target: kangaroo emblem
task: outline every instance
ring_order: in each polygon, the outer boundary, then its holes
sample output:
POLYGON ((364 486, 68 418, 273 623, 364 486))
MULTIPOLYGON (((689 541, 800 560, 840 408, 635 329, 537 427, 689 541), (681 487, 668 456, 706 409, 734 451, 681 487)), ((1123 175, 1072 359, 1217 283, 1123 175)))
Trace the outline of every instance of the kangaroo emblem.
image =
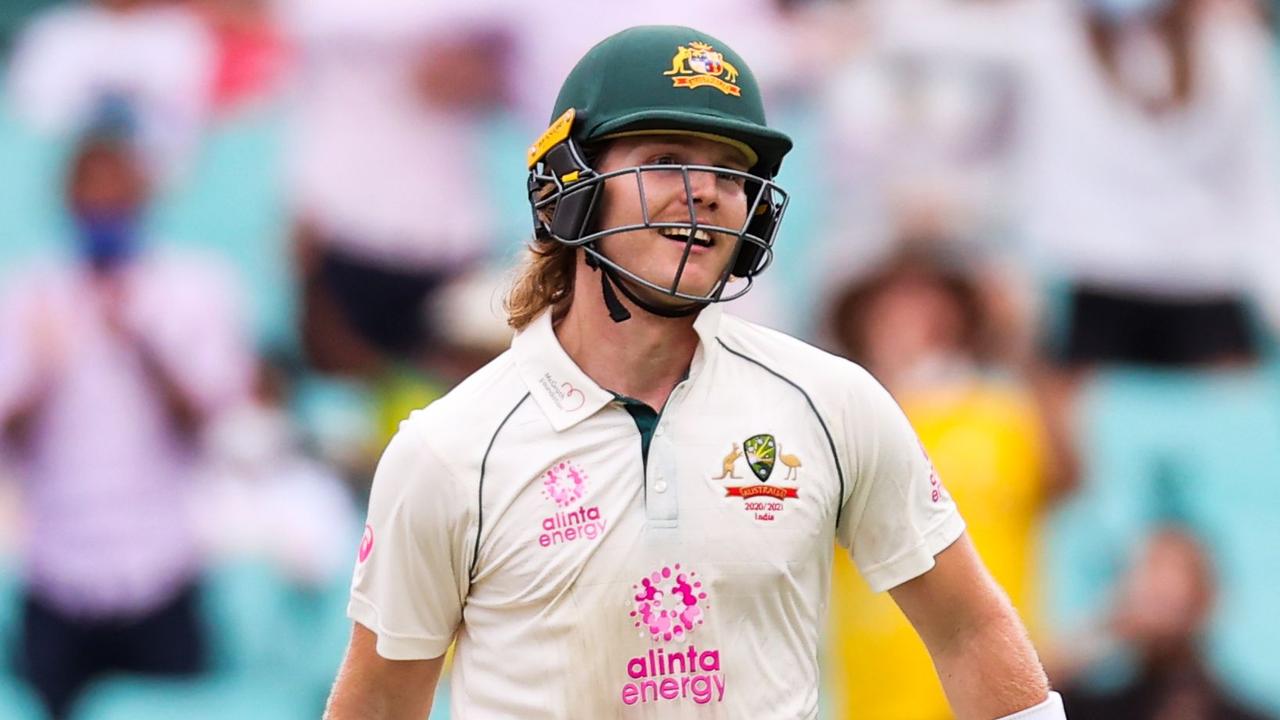
POLYGON ((731 452, 723 458, 722 465, 722 474, 714 479, 724 479, 728 478, 735 479, 741 479, 734 472, 734 466, 737 460, 744 455, 738 445, 734 443, 731 452))

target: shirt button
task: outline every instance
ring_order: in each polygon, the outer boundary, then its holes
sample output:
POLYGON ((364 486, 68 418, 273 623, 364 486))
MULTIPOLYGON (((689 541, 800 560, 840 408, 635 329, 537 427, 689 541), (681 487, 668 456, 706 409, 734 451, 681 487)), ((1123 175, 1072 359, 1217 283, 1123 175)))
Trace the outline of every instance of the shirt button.
POLYGON ((664 426, 660 425, 656 428, 655 432, 655 436, 662 436, 664 433, 664 426))
POLYGON ((657 480, 654 485, 654 491, 658 493, 664 493, 667 489, 668 486, 665 480, 657 480))

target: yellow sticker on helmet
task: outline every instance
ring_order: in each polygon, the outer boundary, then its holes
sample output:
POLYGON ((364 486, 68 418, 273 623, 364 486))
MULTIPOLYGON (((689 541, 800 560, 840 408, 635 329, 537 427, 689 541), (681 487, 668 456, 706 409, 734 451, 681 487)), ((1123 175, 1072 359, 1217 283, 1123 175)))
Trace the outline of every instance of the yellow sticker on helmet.
POLYGON ((553 147, 569 137, 575 116, 575 108, 569 108, 558 118, 548 128, 527 151, 527 166, 530 170, 553 147))

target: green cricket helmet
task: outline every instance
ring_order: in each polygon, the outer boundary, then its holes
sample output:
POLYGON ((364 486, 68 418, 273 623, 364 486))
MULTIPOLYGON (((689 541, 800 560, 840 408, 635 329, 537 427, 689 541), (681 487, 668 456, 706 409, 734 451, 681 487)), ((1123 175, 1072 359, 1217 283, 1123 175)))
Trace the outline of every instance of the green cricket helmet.
POLYGON ((722 41, 694 29, 680 26, 639 26, 611 35, 587 52, 568 75, 558 96, 549 129, 528 149, 529 191, 536 236, 583 248, 590 265, 603 271, 605 297, 616 320, 626 312, 611 296, 610 279, 634 302, 648 311, 667 316, 689 315, 711 302, 733 299, 748 291, 752 281, 772 260, 772 245, 789 197, 772 181, 792 143, 786 135, 767 126, 759 85, 745 61, 722 41), (747 219, 741 227, 700 226, 692 198, 687 222, 654 222, 642 189, 643 222, 614 228, 595 228, 593 217, 605 179, 632 174, 639 185, 645 172, 681 170, 688 189, 690 171, 708 171, 742 177, 748 203, 747 219), (591 164, 601 144, 611 139, 641 134, 690 135, 721 141, 739 149, 751 164, 747 171, 697 166, 639 166, 600 174, 591 164), (600 251, 598 241, 605 236, 644 228, 680 230, 687 239, 684 257, 669 287, 654 283, 615 263, 600 251), (707 232, 718 238, 736 238, 736 253, 718 282, 704 295, 691 294, 677 290, 692 245, 709 243, 707 232), (636 297, 618 276, 686 302, 680 306, 655 306, 636 297), (734 276, 748 281, 728 296, 724 290, 734 276))

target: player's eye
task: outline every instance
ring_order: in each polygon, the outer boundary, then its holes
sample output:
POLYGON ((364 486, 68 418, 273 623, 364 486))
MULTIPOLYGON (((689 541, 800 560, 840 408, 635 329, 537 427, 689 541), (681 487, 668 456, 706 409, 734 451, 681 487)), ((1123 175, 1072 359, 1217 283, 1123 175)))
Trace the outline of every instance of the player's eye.
POLYGON ((670 154, 664 154, 654 157, 650 162, 651 165, 676 165, 680 164, 676 157, 670 154))
POLYGON ((740 189, 745 187, 746 178, 744 175, 734 172, 721 172, 716 175, 718 181, 731 184, 740 189))

